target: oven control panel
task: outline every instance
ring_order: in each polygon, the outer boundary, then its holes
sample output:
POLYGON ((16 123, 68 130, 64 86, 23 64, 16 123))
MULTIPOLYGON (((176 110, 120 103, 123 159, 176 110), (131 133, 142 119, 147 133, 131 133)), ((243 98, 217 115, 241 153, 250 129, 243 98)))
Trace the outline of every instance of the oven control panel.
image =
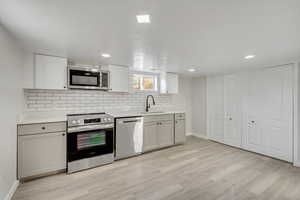
POLYGON ((68 123, 68 127, 77 126, 93 125, 98 124, 103 124, 112 123, 114 122, 114 118, 111 116, 107 114, 103 113, 97 113, 93 114, 80 114, 68 115, 67 118, 68 123))

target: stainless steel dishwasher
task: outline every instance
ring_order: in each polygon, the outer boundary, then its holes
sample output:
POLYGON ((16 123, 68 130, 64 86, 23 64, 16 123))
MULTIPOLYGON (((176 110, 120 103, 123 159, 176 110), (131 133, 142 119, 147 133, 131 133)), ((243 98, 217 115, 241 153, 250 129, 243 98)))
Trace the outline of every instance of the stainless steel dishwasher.
POLYGON ((116 146, 115 157, 116 160, 126 158, 137 155, 142 153, 143 143, 143 117, 130 117, 128 118, 117 118, 116 121, 116 133, 115 142, 116 146))

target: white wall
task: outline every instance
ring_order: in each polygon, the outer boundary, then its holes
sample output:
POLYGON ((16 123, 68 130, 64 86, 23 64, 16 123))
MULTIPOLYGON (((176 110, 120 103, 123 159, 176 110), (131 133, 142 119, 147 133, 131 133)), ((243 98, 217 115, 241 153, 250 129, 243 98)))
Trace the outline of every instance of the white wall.
POLYGON ((194 135, 202 137, 206 137, 207 132, 206 127, 206 121, 207 123, 206 117, 207 113, 206 94, 206 77, 199 77, 197 78, 193 78, 192 81, 192 130, 194 135))
POLYGON ((11 188, 16 182, 16 151, 17 147, 16 142, 17 141, 16 126, 17 117, 21 110, 22 106, 22 101, 23 97, 21 88, 22 78, 22 64, 23 52, 20 47, 16 44, 15 39, 11 37, 7 31, 0 25, 0 71, 1 69, 0 78, 0 125, 1 123, 0 135, 0 200, 5 199, 11 188))

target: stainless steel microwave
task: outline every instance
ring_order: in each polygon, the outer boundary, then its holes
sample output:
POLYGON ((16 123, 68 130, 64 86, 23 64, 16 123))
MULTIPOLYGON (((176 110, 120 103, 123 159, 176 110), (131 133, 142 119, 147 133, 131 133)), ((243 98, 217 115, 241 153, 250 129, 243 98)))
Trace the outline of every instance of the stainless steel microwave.
POLYGON ((110 86, 110 72, 108 71, 102 70, 97 66, 68 66, 68 88, 73 89, 81 89, 102 90, 109 90, 110 86))

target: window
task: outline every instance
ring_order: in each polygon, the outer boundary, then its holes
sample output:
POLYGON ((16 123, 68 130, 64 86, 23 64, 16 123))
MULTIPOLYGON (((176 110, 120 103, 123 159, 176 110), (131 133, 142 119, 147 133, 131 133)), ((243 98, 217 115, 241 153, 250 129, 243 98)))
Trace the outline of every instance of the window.
POLYGON ((134 74, 133 77, 133 88, 134 90, 149 91, 157 91, 157 77, 156 75, 138 74, 134 74))

